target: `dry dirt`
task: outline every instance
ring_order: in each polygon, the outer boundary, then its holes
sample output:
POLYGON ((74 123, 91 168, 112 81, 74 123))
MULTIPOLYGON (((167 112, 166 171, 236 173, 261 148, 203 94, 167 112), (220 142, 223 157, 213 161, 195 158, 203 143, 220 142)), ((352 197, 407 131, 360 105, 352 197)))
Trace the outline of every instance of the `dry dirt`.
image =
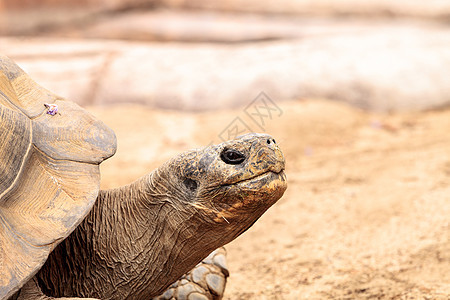
POLYGON ((89 109, 115 130, 118 140, 118 153, 102 165, 102 186, 106 188, 125 184, 153 169, 170 157, 186 149, 219 142, 229 124, 238 117, 254 131, 264 131, 273 135, 285 153, 287 164, 288 188, 283 198, 273 207, 247 232, 227 246, 231 274, 226 291, 226 299, 449 299, 450 291, 450 110, 434 111, 410 114, 382 115, 369 114, 343 105, 324 101, 294 101, 281 104, 282 114, 273 114, 265 119, 265 125, 261 129, 241 110, 215 112, 196 114, 153 110, 140 106, 93 107, 89 109))

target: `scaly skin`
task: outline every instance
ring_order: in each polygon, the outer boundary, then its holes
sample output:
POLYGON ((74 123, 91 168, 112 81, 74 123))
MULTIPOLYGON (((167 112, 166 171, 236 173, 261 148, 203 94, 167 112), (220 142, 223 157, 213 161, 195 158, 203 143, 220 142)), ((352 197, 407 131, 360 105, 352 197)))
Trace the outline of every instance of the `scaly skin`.
POLYGON ((53 251, 44 266, 35 278, 46 295, 56 297, 88 297, 106 299, 150 299, 159 295, 174 282, 190 270, 215 249, 229 242, 246 230, 273 204, 282 196, 287 186, 284 171, 284 157, 273 139, 267 135, 249 134, 234 140, 202 149, 192 150, 179 155, 151 173, 127 186, 111 190, 100 191, 97 201, 90 213, 70 236, 53 251))

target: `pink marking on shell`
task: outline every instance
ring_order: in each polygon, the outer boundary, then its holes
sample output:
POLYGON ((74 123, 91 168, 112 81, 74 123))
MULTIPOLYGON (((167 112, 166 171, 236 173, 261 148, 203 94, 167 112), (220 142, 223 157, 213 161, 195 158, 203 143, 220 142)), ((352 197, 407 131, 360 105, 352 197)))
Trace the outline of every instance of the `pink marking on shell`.
POLYGON ((55 104, 49 104, 45 103, 44 106, 48 109, 47 114, 49 114, 53 116, 57 114, 58 112, 58 106, 55 104))

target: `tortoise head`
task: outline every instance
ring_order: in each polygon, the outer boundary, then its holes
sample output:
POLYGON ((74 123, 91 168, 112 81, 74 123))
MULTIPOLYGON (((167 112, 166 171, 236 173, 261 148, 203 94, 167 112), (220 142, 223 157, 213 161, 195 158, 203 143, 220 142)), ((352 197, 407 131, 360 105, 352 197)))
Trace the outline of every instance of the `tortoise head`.
POLYGON ((287 187, 286 177, 284 173, 285 161, 283 154, 273 138, 265 134, 247 134, 233 140, 180 154, 158 169, 159 177, 164 179, 169 188, 165 192, 174 203, 183 206, 181 210, 194 209, 201 218, 202 222, 230 227, 232 239, 247 229, 272 205, 282 196, 287 187))

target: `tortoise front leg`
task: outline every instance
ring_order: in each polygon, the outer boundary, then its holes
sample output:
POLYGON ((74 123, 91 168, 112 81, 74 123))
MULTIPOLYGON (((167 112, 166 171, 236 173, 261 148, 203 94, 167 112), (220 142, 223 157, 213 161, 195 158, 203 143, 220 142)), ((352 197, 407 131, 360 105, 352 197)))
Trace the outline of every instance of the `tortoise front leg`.
POLYGON ((25 284, 10 300, 55 300, 59 299, 63 300, 78 300, 82 299, 89 300, 97 300, 99 299, 91 298, 68 298, 66 297, 58 298, 46 296, 41 290, 37 282, 37 279, 34 277, 25 284))
POLYGON ((226 250, 222 247, 214 251, 207 257, 190 271, 173 284, 160 296, 153 298, 153 300, 218 300, 222 299, 224 292, 227 278, 230 274, 226 265, 226 250))

